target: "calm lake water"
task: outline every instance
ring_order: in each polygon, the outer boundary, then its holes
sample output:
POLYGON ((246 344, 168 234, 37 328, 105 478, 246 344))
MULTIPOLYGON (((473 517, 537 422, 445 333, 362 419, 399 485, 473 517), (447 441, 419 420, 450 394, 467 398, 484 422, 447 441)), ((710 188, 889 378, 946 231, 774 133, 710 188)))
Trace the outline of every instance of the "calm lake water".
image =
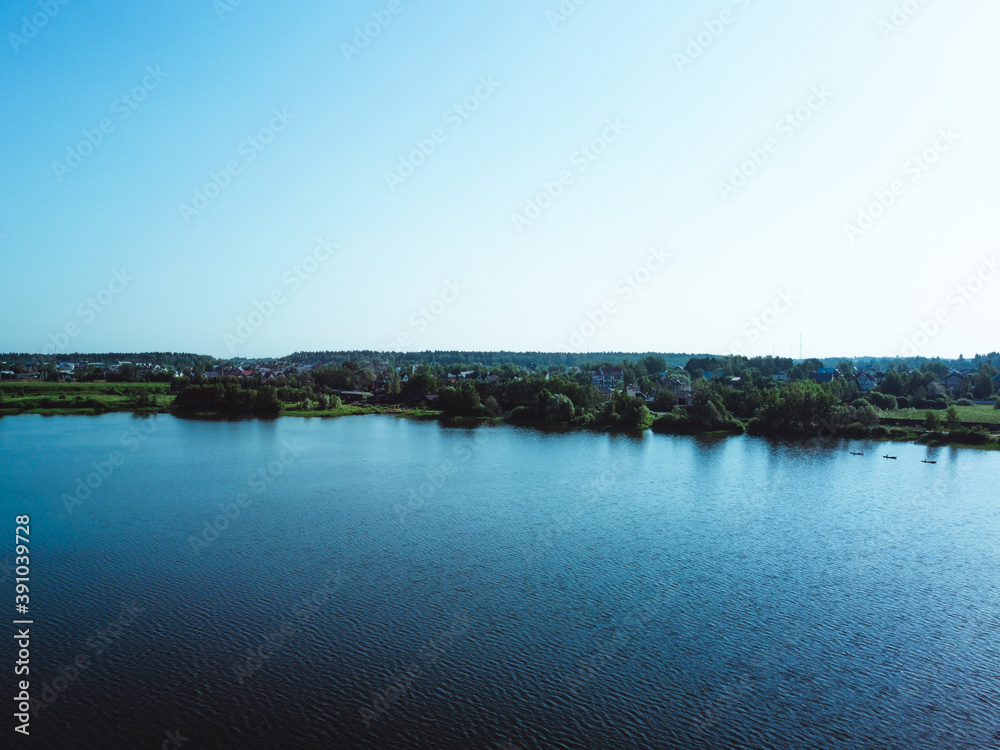
MULTIPOLYGON (((37 748, 160 748, 169 733, 179 733, 184 750, 243 748, 886 748, 989 748, 1000 744, 1000 454, 865 442, 785 443, 745 437, 726 439, 540 432, 510 427, 453 428, 389 417, 223 423, 116 414, 99 417, 17 417, 0 419, 0 506, 9 541, 0 550, 0 562, 13 562, 14 515, 31 513, 32 692, 40 697, 43 682, 63 688, 31 724, 31 745, 37 748)), ((13 582, 3 566, 3 597, 13 599, 13 582)))

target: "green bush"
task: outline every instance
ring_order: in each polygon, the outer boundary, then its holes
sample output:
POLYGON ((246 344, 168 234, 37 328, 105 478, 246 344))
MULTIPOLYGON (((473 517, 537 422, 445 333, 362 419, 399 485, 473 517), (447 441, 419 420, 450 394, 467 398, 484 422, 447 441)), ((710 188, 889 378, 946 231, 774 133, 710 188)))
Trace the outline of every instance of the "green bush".
POLYGON ((554 422, 570 422, 573 418, 575 414, 574 406, 571 400, 566 396, 562 394, 554 394, 547 399, 545 406, 545 417, 547 421, 554 422))
POLYGON ((990 434, 981 428, 959 428, 948 432, 947 439, 950 442, 971 445, 985 445, 991 443, 993 440, 990 434))
POLYGON ((895 396, 872 391, 868 393, 866 397, 877 409, 888 410, 896 409, 898 404, 897 400, 895 396))
POLYGON ((962 398, 955 401, 956 405, 961 406, 973 406, 974 404, 972 400, 968 398, 962 398))

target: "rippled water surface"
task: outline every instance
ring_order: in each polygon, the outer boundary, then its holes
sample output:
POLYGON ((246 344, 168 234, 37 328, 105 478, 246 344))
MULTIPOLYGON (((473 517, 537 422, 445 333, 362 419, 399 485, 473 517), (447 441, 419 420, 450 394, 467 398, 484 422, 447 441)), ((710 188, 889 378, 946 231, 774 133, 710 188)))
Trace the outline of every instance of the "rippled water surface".
POLYGON ((1000 453, 890 445, 847 443, 808 445, 760 440, 538 432, 507 427, 467 429, 386 417, 223 423, 108 415, 97 417, 20 417, 0 419, 0 504, 11 541, 0 550, 2 589, 11 600, 14 514, 31 513, 32 692, 55 698, 31 721, 32 748, 160 748, 169 731, 185 738, 182 748, 464 748, 988 748, 1000 743, 1000 453))

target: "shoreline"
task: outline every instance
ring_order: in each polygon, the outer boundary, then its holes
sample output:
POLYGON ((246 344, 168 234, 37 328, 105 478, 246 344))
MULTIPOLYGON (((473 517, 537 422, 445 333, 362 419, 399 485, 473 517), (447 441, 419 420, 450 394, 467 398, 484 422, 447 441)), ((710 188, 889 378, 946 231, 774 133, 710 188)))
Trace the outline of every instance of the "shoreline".
POLYGON ((250 414, 240 415, 226 415, 214 413, 183 413, 164 405, 154 407, 60 408, 35 408, 17 411, 0 408, 0 418, 29 415, 46 417, 63 416, 93 417, 116 413, 127 413, 137 417, 148 417, 162 414, 197 421, 243 421, 255 419, 273 420, 286 417, 312 419, 334 419, 343 417, 376 415, 418 420, 435 421, 442 425, 454 427, 476 427, 482 425, 507 425, 549 432, 584 432, 640 435, 648 431, 657 435, 711 437, 738 437, 743 434, 753 437, 803 442, 841 440, 867 441, 875 443, 913 444, 929 448, 961 448, 990 451, 1000 451, 1000 441, 984 444, 972 444, 965 442, 947 440, 947 433, 928 431, 918 432, 895 427, 896 434, 882 435, 867 435, 829 434, 827 430, 816 434, 798 431, 781 434, 757 434, 727 430, 694 430, 662 431, 648 427, 638 430, 599 425, 579 425, 533 420, 512 421, 501 417, 484 416, 462 417, 446 417, 439 411, 424 409, 410 409, 396 406, 346 405, 334 409, 319 411, 284 410, 272 416, 250 414), (920 438, 934 434, 925 441, 920 438))

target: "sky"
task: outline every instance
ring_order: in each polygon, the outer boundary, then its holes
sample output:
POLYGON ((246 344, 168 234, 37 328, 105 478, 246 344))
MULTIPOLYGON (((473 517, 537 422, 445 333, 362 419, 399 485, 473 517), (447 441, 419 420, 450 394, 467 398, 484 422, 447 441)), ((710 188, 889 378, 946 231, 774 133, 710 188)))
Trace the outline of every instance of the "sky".
POLYGON ((697 0, 681 3, 592 0, 424 3, 412 1, 267 3, 259 0, 181 0, 167 4, 9 0, 0 11, 0 266, 0 352, 186 351, 218 356, 271 357, 302 350, 429 350, 649 351, 820 357, 876 355, 966 357, 999 349, 995 323, 1000 306, 1000 231, 995 213, 1000 190, 999 5, 971 0, 814 3, 787 0, 697 0))

